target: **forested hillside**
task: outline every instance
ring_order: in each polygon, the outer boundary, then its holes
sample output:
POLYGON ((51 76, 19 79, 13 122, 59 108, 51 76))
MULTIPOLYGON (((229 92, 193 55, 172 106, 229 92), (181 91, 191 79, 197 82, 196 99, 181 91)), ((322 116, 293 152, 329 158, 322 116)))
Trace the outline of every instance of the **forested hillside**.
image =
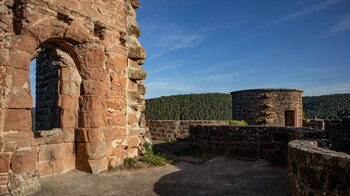
POLYGON ((180 95, 163 97, 152 99, 146 100, 146 112, 145 110, 146 119, 159 120, 230 120, 232 115, 232 109, 231 96, 227 94, 209 93, 207 94, 198 94, 180 95))
MULTIPOLYGON (((231 95, 227 94, 213 93, 207 94, 194 94, 170 96, 146 100, 146 112, 145 110, 146 119, 151 120, 230 120, 232 115, 232 108, 231 95)), ((312 118, 335 119, 350 115, 350 94, 334 94, 336 95, 331 95, 308 97, 303 97, 303 105, 305 116, 305 118, 312 118)))
POLYGON ((333 119, 341 118, 345 116, 350 116, 350 94, 336 94, 332 95, 319 96, 307 97, 303 97, 303 106, 306 119, 307 118, 333 119))

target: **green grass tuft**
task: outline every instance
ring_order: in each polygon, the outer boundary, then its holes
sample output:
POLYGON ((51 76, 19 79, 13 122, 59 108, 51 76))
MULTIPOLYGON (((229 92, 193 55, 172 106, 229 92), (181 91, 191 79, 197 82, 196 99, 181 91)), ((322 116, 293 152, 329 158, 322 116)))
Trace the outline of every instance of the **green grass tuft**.
POLYGON ((126 158, 124 161, 124 165, 127 167, 131 167, 136 164, 136 160, 133 158, 126 158))
POLYGON ((158 155, 152 154, 145 154, 141 159, 141 161, 146 163, 150 165, 157 166, 164 166, 166 165, 166 161, 167 161, 165 157, 163 155, 157 154, 158 155))
POLYGON ((162 166, 166 165, 166 161, 167 161, 165 157, 159 153, 158 154, 154 154, 150 144, 146 142, 146 143, 143 145, 146 151, 146 152, 141 159, 141 161, 146 163, 150 165, 157 166, 162 166))

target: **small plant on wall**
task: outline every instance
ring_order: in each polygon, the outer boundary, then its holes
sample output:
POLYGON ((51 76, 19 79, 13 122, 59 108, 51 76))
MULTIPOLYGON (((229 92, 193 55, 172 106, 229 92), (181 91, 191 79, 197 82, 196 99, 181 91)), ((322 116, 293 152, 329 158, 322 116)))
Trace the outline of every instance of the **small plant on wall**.
POLYGON ((133 158, 126 158, 124 161, 124 165, 127 167, 131 167, 136 164, 136 160, 133 158))
POLYGON ((243 120, 240 121, 236 120, 230 120, 229 123, 229 125, 240 126, 246 126, 249 124, 243 120))

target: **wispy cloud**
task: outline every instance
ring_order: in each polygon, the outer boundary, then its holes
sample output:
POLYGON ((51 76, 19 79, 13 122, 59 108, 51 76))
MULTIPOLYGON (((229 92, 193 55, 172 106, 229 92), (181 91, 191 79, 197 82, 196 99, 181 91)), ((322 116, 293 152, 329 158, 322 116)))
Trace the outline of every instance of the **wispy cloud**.
POLYGON ((244 15, 237 17, 233 19, 229 22, 228 23, 215 26, 209 26, 205 27, 202 31, 203 34, 209 34, 214 32, 218 32, 227 30, 233 27, 235 27, 246 23, 247 21, 247 16, 242 16, 244 15))
POLYGON ((181 80, 166 80, 162 81, 146 83, 145 84, 147 87, 146 99, 151 98, 157 97, 170 95, 179 94, 198 93, 206 90, 196 84, 192 84, 181 80))
MULTIPOLYGON (((163 50, 154 54, 149 57, 151 59, 159 57, 164 54, 173 51, 187 48, 191 48, 199 45, 206 40, 208 36, 216 32, 219 32, 227 30, 233 27, 244 23, 245 17, 241 16, 225 24, 214 26, 205 27, 197 31, 193 32, 189 32, 180 27, 172 25, 165 25, 167 28, 166 30, 162 29, 159 31, 163 33, 158 39, 157 43, 153 43, 159 48, 163 48, 163 50)), ((165 27, 161 25, 158 25, 158 27, 165 27)), ((155 30, 153 26, 151 30, 155 30)))
POLYGON ((204 41, 204 36, 203 36, 199 34, 195 34, 187 37, 182 37, 181 41, 173 46, 171 49, 174 50, 176 50, 184 48, 188 48, 193 47, 198 45, 202 42, 204 41))
POLYGON ((232 79, 232 78, 237 76, 241 74, 242 73, 238 73, 238 72, 236 73, 220 74, 213 74, 206 77, 204 78, 207 80, 216 80, 214 81, 223 80, 232 79))
POLYGON ((338 20, 337 21, 335 24, 331 25, 327 33, 321 37, 324 38, 329 37, 337 35, 341 33, 343 33, 350 30, 350 14, 342 17, 338 20))
POLYGON ((258 29, 264 28, 280 23, 290 20, 291 20, 298 17, 315 12, 321 11, 335 4, 340 2, 342 0, 325 0, 320 3, 306 8, 300 10, 288 15, 274 21, 259 27, 258 29))
POLYGON ((328 85, 322 85, 315 87, 316 86, 304 88, 304 90, 305 94, 303 95, 310 96, 320 95, 333 94, 342 93, 346 93, 350 92, 350 84, 349 82, 345 83, 339 83, 328 85))
POLYGON ((164 66, 154 70, 150 71, 149 70, 149 74, 153 74, 166 70, 168 70, 180 67, 180 65, 166 65, 168 66, 164 66))
POLYGON ((184 32, 180 30, 177 32, 173 32, 173 34, 164 36, 160 39, 159 47, 164 48, 166 48, 162 51, 157 53, 150 56, 151 59, 156 58, 168 52, 181 49, 194 47, 198 45, 204 41, 205 40, 205 36, 201 34, 197 33, 184 33, 184 32))

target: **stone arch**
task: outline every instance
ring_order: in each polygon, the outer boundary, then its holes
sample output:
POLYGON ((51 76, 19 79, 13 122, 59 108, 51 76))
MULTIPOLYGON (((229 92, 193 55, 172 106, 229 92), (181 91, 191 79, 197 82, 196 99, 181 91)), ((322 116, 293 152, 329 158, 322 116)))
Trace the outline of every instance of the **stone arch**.
POLYGON ((78 112, 79 106, 80 88, 82 79, 71 56, 61 48, 52 48, 43 50, 38 54, 37 69, 37 90, 39 98, 37 101, 36 116, 37 130, 46 130, 54 128, 59 128, 64 129, 69 128, 73 129, 78 127, 78 112), (47 123, 45 124, 39 124, 41 123, 47 123))
MULTIPOLYGON (((122 163, 126 157, 133 157, 144 150, 142 146, 147 131, 143 114, 145 87, 141 84, 146 75, 141 66, 144 62, 145 56, 144 50, 136 38, 140 35, 135 18, 135 8, 139 7, 137 0, 105 1, 88 2, 84 0, 75 1, 19 0, 6 0, 0 2, 0 69, 0 180, 0 185, 6 184, 6 187, 0 187, 0 193, 21 194, 35 191, 40 188, 39 176, 59 173, 75 168, 93 173, 105 170, 111 165, 122 163), (28 75, 30 62, 42 49, 52 51, 62 57, 58 62, 74 64, 81 77, 78 114, 74 118, 78 121, 74 126, 70 123, 62 124, 62 130, 43 132, 40 138, 35 138, 31 129, 31 109, 33 100, 30 92, 28 75)), ((66 98, 58 101, 63 111, 71 105, 64 105, 66 98)), ((68 118, 75 112, 67 112, 68 118)), ((61 117, 66 120, 64 112, 61 117)))
POLYGON ((74 133, 78 126, 78 113, 81 79, 78 69, 80 64, 76 50, 72 46, 72 40, 57 39, 57 37, 49 38, 42 43, 37 42, 33 42, 34 36, 30 37, 26 36, 23 38, 16 36, 14 45, 19 49, 15 50, 9 50, 9 54, 11 61, 7 71, 6 81, 9 88, 3 98, 8 107, 5 112, 4 133, 4 140, 4 153, 12 155, 7 158, 9 171, 8 180, 8 188, 11 194, 16 194, 34 191, 40 189, 39 176, 47 175, 64 172, 75 168, 75 148, 74 133), (39 133, 39 138, 35 138, 29 127, 31 127, 31 111, 33 98, 30 92, 29 79, 29 65, 31 60, 37 56, 42 56, 41 51, 46 50, 49 56, 48 61, 58 67, 59 80, 57 86, 58 90, 57 105, 60 109, 60 125, 59 129, 52 129, 39 133), (58 148, 63 148, 65 151, 57 151, 58 148), (34 47, 32 43, 37 43, 34 47))

